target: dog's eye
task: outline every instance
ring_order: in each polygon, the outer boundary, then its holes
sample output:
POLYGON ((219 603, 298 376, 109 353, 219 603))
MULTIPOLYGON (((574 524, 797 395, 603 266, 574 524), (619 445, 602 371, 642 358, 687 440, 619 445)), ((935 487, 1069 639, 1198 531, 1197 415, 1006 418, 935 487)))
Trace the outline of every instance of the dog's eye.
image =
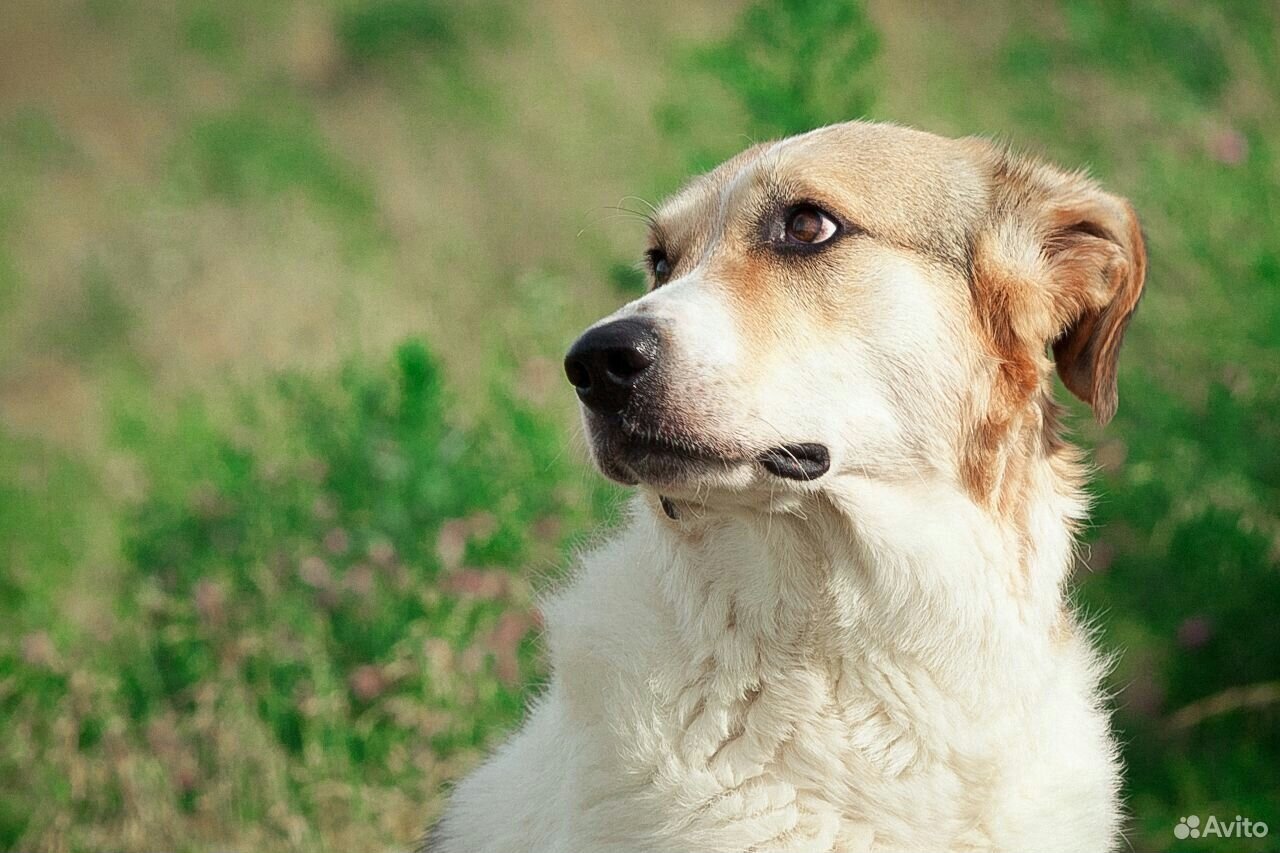
POLYGON ((787 242, 812 245, 823 243, 832 238, 838 230, 838 225, 831 217, 817 207, 810 205, 800 205, 787 214, 784 227, 784 235, 787 242))
POLYGON ((671 263, 666 253, 661 249, 655 248, 649 250, 646 254, 646 258, 649 266, 653 274, 656 284, 660 285, 666 282, 670 275, 671 271, 671 263))

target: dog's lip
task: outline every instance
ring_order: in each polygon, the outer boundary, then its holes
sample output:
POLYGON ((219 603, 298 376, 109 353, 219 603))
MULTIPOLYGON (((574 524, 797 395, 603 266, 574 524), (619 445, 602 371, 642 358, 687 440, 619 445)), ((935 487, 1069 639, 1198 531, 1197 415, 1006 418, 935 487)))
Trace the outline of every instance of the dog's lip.
POLYGON ((760 464, 770 473, 781 478, 806 482, 818 479, 829 471, 831 462, 829 449, 823 444, 806 442, 782 445, 768 450, 759 457, 760 464))
POLYGON ((670 485, 702 471, 725 470, 749 460, 729 455, 683 437, 671 437, 630 430, 619 422, 613 422, 607 432, 608 437, 598 449, 601 472, 625 485, 636 485, 642 482, 658 485, 670 485))
POLYGON ((830 453, 826 445, 813 442, 801 442, 779 445, 761 452, 747 449, 714 448, 685 435, 669 435, 639 428, 627 422, 624 416, 598 419, 610 437, 604 446, 611 448, 607 455, 614 459, 614 466, 621 465, 628 481, 645 479, 641 474, 645 457, 659 457, 726 468, 746 464, 758 464, 770 474, 779 478, 805 482, 817 480, 828 472, 831 464, 830 453))
POLYGON ((697 461, 731 464, 737 460, 731 456, 701 445, 695 441, 682 437, 671 437, 629 429, 623 424, 617 424, 616 428, 623 448, 633 453, 654 454, 674 456, 697 461))

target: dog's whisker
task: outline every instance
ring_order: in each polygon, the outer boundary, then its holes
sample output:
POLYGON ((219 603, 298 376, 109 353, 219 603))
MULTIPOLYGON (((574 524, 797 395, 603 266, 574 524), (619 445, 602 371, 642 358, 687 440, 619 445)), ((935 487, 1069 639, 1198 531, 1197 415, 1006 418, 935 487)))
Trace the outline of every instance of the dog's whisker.
POLYGON ((655 214, 645 212, 619 205, 606 205, 603 209, 614 211, 617 215, 624 215, 651 225, 656 224, 656 218, 655 214))
POLYGON ((619 203, 620 205, 630 199, 635 200, 648 207, 651 214, 650 219, 655 219, 659 213, 659 211, 657 207, 646 199, 636 195, 629 195, 622 198, 619 203))

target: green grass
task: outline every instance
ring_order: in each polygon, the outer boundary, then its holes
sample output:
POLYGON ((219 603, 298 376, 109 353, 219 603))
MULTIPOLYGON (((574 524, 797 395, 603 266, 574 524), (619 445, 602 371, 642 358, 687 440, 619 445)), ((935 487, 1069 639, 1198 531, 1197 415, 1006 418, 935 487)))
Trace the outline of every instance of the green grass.
POLYGON ((672 92, 656 113, 659 126, 689 154, 675 165, 691 172, 705 171, 742 148, 747 141, 760 141, 799 133, 825 124, 868 115, 874 102, 873 61, 878 49, 878 38, 859 3, 842 0, 789 0, 749 7, 724 40, 692 49, 679 59, 672 92), (725 126, 734 128, 735 134, 725 135, 725 126))
POLYGON ((387 60, 407 50, 452 48, 456 43, 457 38, 444 4, 407 2, 409 0, 381 0, 345 10, 337 30, 348 55, 357 63, 366 63, 376 59, 387 60))
MULTIPOLYGON (((87 51, 96 72, 133 82, 115 127, 80 96, 0 108, 0 469, 0 850, 332 850, 405 848, 438 804, 440 790, 515 724, 541 677, 533 591, 565 569, 575 543, 611 516, 619 494, 584 467, 554 358, 573 330, 644 287, 628 256, 640 240, 599 221, 622 193, 664 191, 752 141, 862 114, 955 133, 989 133, 1093 173, 1134 202, 1146 225, 1152 271, 1122 359, 1120 415, 1103 431, 1077 411, 1081 442, 1097 451, 1096 505, 1076 596, 1119 661, 1113 676, 1135 850, 1169 850, 1179 816, 1246 816, 1280 826, 1280 739, 1276 704, 1229 701, 1280 681, 1273 617, 1280 601, 1280 252, 1274 234, 1280 211, 1280 21, 1271 5, 1073 0, 1058 5, 1000 2, 985 17, 961 8, 872 7, 832 0, 747 5, 733 14, 642 7, 605 33, 584 7, 538 17, 515 5, 339 0, 295 28, 287 7, 185 3, 163 13, 126 0, 63 9, 60 63, 87 51), (333 52, 332 67, 294 72, 294 29, 333 52), (229 342, 208 330, 242 329, 262 309, 264 332, 229 342), (281 272, 310 277, 271 303, 281 272), (421 326, 429 340, 388 346, 421 326), (1211 696, 1224 699, 1215 714, 1193 714, 1211 696), (107 34, 121 55, 92 54, 107 34)), ((1266 842, 1229 841, 1177 841, 1178 850, 1264 850, 1266 842)))
POLYGON ((282 113, 277 104, 270 110, 241 110, 197 120, 175 154, 175 169, 184 188, 195 197, 210 197, 239 202, 255 197, 297 192, 317 206, 358 217, 369 215, 374 207, 371 192, 354 167, 331 153, 302 115, 282 113))
MULTIPOLYGON (((530 585, 556 573, 572 540, 606 513, 608 489, 577 477, 548 418, 498 393, 485 422, 458 425, 437 365, 422 344, 408 343, 387 368, 349 366, 333 379, 285 375, 267 396, 240 394, 232 414, 216 418, 207 405, 192 399, 165 419, 129 412, 118 417, 118 442, 138 458, 147 496, 123 517, 120 580, 106 609, 114 620, 107 638, 66 660, 60 648, 89 638, 34 631, 0 653, 0 706, 8 731, 25 732, 34 744, 69 737, 73 748, 24 769, 25 747, 9 746, 0 788, 0 847, 52 844, 53 832, 77 849, 105 844, 133 820, 151 843, 170 843, 171 821, 221 821, 233 813, 261 844, 327 849, 351 829, 341 822, 376 819, 390 791, 428 799, 450 759, 476 750, 519 719, 526 689, 539 678, 530 585), (88 773, 94 789, 78 790, 66 780, 88 773)), ((68 486, 57 468, 26 475, 44 495, 6 483, 4 498, 28 512, 7 519, 0 536, 10 559, 3 601, 31 627, 47 622, 51 602, 40 601, 42 565, 67 561, 51 493, 68 486)))

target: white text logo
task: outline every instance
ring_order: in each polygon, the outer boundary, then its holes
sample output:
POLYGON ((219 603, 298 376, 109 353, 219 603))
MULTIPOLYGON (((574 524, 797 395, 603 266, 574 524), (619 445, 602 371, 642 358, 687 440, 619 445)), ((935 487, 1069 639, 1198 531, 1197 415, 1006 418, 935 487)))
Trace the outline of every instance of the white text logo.
POLYGON ((1201 838, 1263 838, 1269 833, 1269 827, 1265 822, 1253 821, 1238 815, 1231 821, 1221 821, 1215 815, 1210 815, 1202 822, 1199 816, 1192 815, 1180 818, 1172 832, 1178 840, 1201 838))

